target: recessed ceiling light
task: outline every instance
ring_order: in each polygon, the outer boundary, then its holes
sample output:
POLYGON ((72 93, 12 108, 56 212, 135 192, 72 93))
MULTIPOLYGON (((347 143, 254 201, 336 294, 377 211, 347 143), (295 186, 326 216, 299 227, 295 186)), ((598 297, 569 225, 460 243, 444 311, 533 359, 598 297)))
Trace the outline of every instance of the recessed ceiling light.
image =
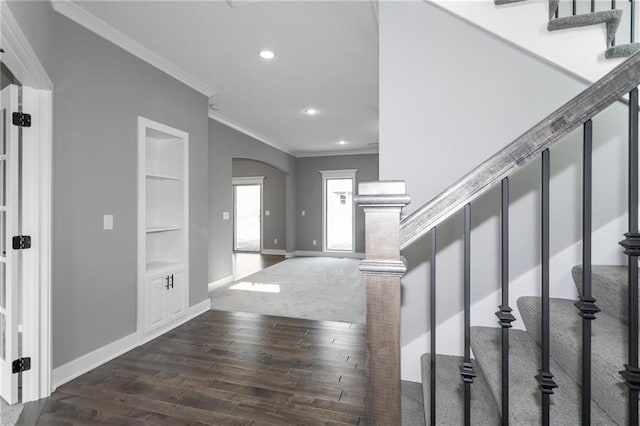
POLYGON ((266 49, 263 49, 258 52, 259 56, 263 59, 268 60, 275 58, 276 55, 274 51, 266 49))
POLYGON ((341 140, 337 142, 339 145, 346 145, 348 142, 345 140, 341 140))
POLYGON ((306 108, 303 112, 307 115, 313 116, 314 115, 318 114, 319 111, 317 109, 310 107, 308 108, 306 108))

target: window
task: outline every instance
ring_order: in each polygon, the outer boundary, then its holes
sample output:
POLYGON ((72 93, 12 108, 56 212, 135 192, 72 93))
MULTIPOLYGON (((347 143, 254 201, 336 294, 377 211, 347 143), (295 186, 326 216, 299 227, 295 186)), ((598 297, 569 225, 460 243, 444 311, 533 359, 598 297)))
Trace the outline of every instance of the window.
POLYGON ((354 252, 355 226, 355 211, 353 203, 353 197, 355 185, 355 175, 357 170, 326 170, 321 171, 323 183, 323 251, 354 252))

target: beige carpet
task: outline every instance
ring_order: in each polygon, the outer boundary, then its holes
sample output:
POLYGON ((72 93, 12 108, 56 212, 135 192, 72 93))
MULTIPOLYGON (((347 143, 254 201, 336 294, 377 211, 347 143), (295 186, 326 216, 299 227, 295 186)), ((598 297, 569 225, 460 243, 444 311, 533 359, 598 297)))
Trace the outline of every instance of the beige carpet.
POLYGON ((358 269, 359 260, 322 257, 301 257, 286 260, 210 293, 213 309, 237 312, 247 312, 308 319, 360 323, 365 323, 365 305, 364 280, 358 269))

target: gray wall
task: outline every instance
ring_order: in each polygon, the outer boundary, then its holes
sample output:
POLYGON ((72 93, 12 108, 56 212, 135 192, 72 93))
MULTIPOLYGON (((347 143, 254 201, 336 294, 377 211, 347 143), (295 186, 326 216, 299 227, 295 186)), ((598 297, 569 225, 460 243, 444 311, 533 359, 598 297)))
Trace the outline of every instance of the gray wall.
POLYGON ((232 252, 233 224, 232 220, 223 220, 223 212, 232 212, 232 158, 238 158, 255 160, 272 166, 285 173, 285 196, 286 204, 285 219, 286 227, 285 231, 286 237, 285 249, 290 252, 295 250, 295 213, 295 192, 296 170, 294 157, 235 130, 215 120, 209 119, 209 283, 225 278, 232 274, 232 252))
POLYGON ((55 61, 53 65, 54 95, 53 206, 53 367, 59 366, 136 330, 137 146, 137 117, 141 115, 188 132, 190 137, 190 229, 189 306, 207 299, 208 196, 207 191, 207 98, 155 68, 60 15, 54 14, 55 61), (102 231, 103 214, 114 214, 114 231, 102 231))
POLYGON ((51 72, 54 58, 53 47, 53 18, 54 12, 50 1, 28 0, 11 0, 2 3, 2 7, 8 5, 15 18, 45 70, 51 77, 51 72))
POLYGON ((263 214, 262 235, 263 239, 262 246, 264 250, 284 250, 286 246, 286 175, 281 171, 272 166, 259 161, 233 158, 232 163, 232 177, 243 177, 264 176, 263 187, 263 214), (264 212, 268 210, 270 213, 269 217, 264 212), (278 243, 273 243, 276 238, 278 243))
MULTIPOLYGON (((296 249, 304 251, 322 251, 323 246, 322 223, 322 176, 319 171, 324 170, 357 169, 356 178, 356 189, 359 182, 374 181, 378 180, 378 154, 367 154, 365 155, 355 155, 297 158, 296 173, 297 178, 296 195, 297 204, 296 215, 296 249), (305 216, 301 216, 301 210, 305 210, 305 216), (312 243, 313 239, 317 242, 316 247, 312 243)), ((364 253, 364 214, 361 208, 356 208, 356 252, 364 253)))
MULTIPOLYGON (((498 150, 586 87, 577 81, 544 62, 428 3, 416 2, 381 2, 380 7, 380 178, 406 180, 413 201, 406 212, 415 210, 498 150)), ((570 275, 570 267, 579 261, 579 247, 569 256, 564 251, 580 241, 581 133, 580 129, 552 150, 551 251, 557 261, 552 264, 552 294, 575 294, 570 275)), ((594 119, 594 230, 625 214, 625 110, 619 103, 594 119)), ((526 278, 529 288, 538 293, 539 237, 540 233, 539 200, 540 164, 536 161, 519 172, 511 179, 511 278, 513 282, 526 278)), ((472 205, 472 302, 478 302, 497 293, 499 282, 499 193, 495 188, 472 205)), ((403 280, 402 334, 403 354, 403 376, 410 379, 407 366, 417 360, 426 343, 417 340, 428 331, 427 257, 426 242, 423 238, 404 252, 409 262, 409 272, 403 280)), ((438 323, 442 324, 460 314, 462 298, 461 253, 462 217, 458 215, 438 228, 438 323)), ((594 262, 610 262, 620 258, 617 244, 594 244, 594 262)), ((491 309, 473 314, 474 324, 486 319, 488 325, 496 326, 494 315, 497 299, 491 309)), ((459 347, 458 335, 449 334, 459 347)), ((441 350, 453 350, 440 342, 441 350)), ((522 289, 512 286, 512 295, 522 289)))

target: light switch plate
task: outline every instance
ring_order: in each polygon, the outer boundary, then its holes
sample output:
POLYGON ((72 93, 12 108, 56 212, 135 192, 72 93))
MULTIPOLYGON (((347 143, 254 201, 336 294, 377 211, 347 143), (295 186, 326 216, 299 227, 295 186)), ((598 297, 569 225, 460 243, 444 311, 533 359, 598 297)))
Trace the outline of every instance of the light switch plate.
POLYGON ((301 213, 302 216, 305 216, 306 215, 306 211, 304 210, 302 210, 301 213))
POLYGON ((270 216, 270 210, 265 210, 265 216, 270 216))
POLYGON ((223 220, 229 220, 230 218, 230 213, 226 211, 224 211, 223 214, 223 220))
POLYGON ((113 215, 109 214, 110 215, 104 215, 103 218, 103 229, 106 230, 113 230, 113 215))

